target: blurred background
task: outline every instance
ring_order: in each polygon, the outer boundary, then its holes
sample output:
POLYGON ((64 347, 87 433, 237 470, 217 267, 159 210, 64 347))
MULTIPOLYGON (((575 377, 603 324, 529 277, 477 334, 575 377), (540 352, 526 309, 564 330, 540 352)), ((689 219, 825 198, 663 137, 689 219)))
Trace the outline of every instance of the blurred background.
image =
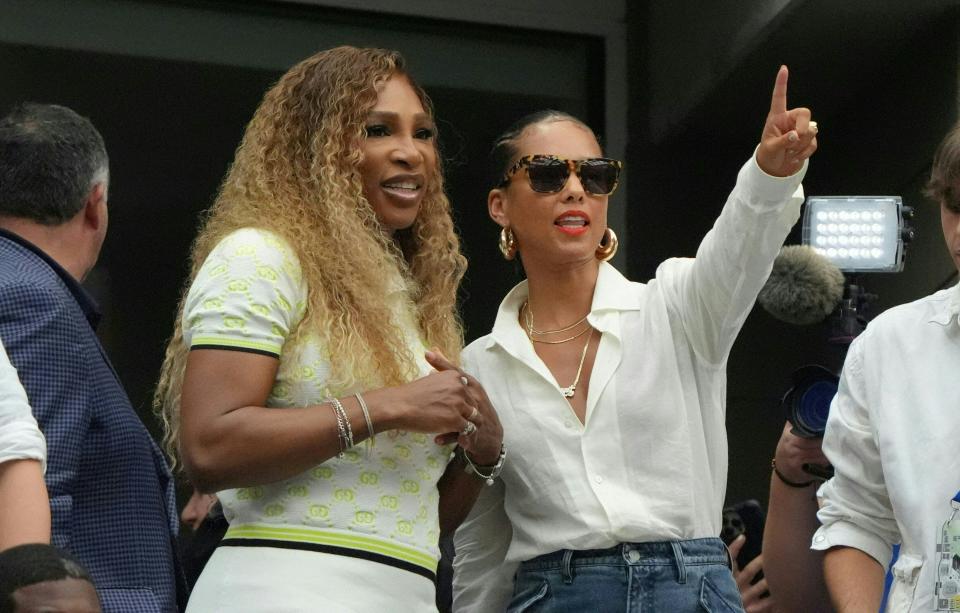
MULTIPOLYGON (((486 215, 487 155, 492 139, 521 114, 549 106, 581 116, 602 135, 608 155, 626 160, 626 177, 611 204, 609 223, 622 239, 615 264, 632 279, 645 282, 667 256, 691 256, 720 209, 742 163, 752 154, 767 112, 774 77, 780 64, 790 66, 789 106, 810 106, 820 129, 820 147, 805 181, 807 195, 897 194, 916 209, 916 235, 901 273, 871 275, 864 285, 879 296, 873 314, 955 282, 955 270, 944 250, 936 206, 919 196, 935 146, 958 115, 960 63, 960 0, 742 0, 708 3, 692 0, 483 0, 259 0, 161 1, 149 0, 0 0, 0 112, 23 100, 64 104, 91 118, 104 136, 111 158, 110 228, 99 266, 87 282, 106 312, 101 335, 134 404, 155 435, 160 430, 149 404, 187 268, 187 256, 199 215, 211 202, 246 125, 266 88, 292 64, 319 49, 345 44, 394 48, 406 55, 412 72, 431 94, 439 120, 450 195, 470 266, 461 301, 469 341, 489 331, 500 299, 519 279, 518 267, 503 260, 496 249, 497 227, 486 215)), ((728 500, 767 499, 770 459, 784 420, 779 404, 795 368, 812 362, 838 368, 842 355, 827 343, 828 324, 799 327, 779 322, 758 308, 749 318, 729 362, 728 419, 731 452, 728 500)), ((798 227, 787 242, 800 242, 798 227)))

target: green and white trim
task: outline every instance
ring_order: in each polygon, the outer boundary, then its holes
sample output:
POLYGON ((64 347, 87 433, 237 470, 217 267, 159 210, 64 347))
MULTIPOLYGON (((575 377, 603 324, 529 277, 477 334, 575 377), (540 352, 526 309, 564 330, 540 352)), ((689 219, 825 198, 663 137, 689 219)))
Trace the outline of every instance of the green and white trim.
POLYGON ((438 560, 430 554, 393 540, 336 530, 315 529, 303 526, 289 526, 262 524, 240 524, 229 528, 220 544, 225 546, 273 547, 316 551, 365 559, 410 571, 435 581, 438 560))

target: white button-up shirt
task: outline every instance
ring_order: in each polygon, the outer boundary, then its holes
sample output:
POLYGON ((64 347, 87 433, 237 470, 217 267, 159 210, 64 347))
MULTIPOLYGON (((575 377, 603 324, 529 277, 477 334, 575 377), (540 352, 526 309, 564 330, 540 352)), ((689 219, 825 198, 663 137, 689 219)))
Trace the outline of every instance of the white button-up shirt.
POLYGON ((482 382, 500 416, 508 455, 501 481, 485 490, 456 537, 454 606, 457 611, 503 611, 508 601, 518 563, 555 550, 604 548, 623 543, 718 536, 728 468, 725 423, 726 363, 729 351, 765 280, 782 243, 797 218, 803 198, 800 183, 807 166, 787 179, 768 176, 750 159, 739 172, 738 181, 713 229, 705 236, 695 259, 669 259, 658 268, 655 279, 647 284, 630 282, 609 264, 601 264, 588 321, 602 334, 589 385, 585 424, 581 424, 518 323, 518 310, 528 295, 526 281, 514 288, 501 304, 492 333, 472 343, 463 354, 463 366, 482 382))
MULTIPOLYGON (((952 582, 954 595, 960 587, 960 574, 954 566, 953 556, 960 553, 959 542, 952 542, 948 551, 941 546, 944 525, 954 512, 950 499, 960 491, 960 352, 960 288, 955 287, 889 310, 877 317, 851 345, 842 372, 838 392, 832 404, 822 448, 835 468, 836 476, 821 487, 822 506, 818 515, 823 525, 813 537, 813 549, 824 550, 838 545, 861 549, 885 567, 890 563, 892 544, 901 543, 901 553, 893 569, 894 581, 888 601, 888 611, 929 611, 937 609, 934 594, 937 582, 952 582)), ((958 512, 953 525, 956 532, 960 516, 958 512)))

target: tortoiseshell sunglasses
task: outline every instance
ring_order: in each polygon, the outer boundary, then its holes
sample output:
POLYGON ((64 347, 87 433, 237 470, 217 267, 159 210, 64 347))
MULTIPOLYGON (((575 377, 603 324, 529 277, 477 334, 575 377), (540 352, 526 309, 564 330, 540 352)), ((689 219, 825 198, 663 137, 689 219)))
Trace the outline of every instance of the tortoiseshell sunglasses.
POLYGON ((609 195, 614 192, 618 184, 619 175, 623 165, 621 161, 607 158, 591 158, 575 160, 549 155, 534 154, 522 157, 507 170, 499 186, 503 187, 508 184, 512 176, 525 167, 530 185, 533 190, 540 193, 555 193, 561 191, 567 182, 571 171, 575 172, 584 188, 589 193, 595 195, 609 195))

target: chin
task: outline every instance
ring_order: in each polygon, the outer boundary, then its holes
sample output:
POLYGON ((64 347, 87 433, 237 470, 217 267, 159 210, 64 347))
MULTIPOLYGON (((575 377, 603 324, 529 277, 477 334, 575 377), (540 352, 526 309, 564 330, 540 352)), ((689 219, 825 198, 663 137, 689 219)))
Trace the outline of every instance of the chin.
POLYGON ((395 220, 397 219, 381 221, 381 224, 386 232, 393 236, 398 232, 410 230, 415 223, 416 219, 415 216, 413 219, 395 220))

